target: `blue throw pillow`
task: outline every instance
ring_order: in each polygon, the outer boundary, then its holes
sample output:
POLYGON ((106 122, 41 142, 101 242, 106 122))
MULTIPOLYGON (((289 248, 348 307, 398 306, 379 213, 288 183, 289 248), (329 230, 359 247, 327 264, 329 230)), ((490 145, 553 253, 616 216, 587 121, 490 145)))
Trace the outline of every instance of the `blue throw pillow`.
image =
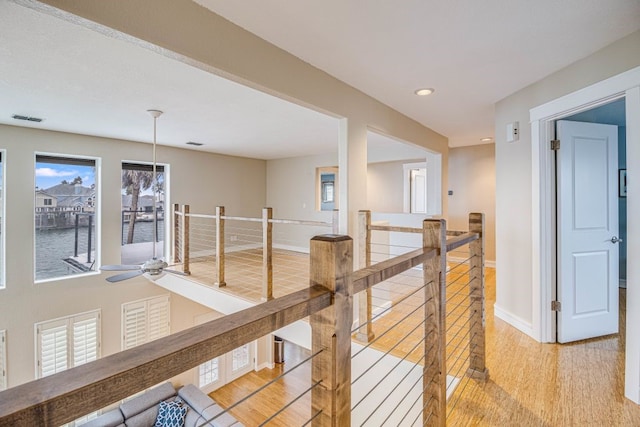
POLYGON ((162 401, 159 405, 158 415, 154 427, 183 427, 184 425, 188 407, 181 405, 181 402, 174 402, 176 401, 168 402, 162 401))

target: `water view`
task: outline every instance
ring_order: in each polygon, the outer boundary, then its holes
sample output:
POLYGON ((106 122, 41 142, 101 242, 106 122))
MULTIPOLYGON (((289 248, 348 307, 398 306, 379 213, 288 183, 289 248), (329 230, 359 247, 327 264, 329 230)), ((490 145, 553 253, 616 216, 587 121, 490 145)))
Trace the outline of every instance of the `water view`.
MULTIPOLYGON (((36 229, 36 280, 43 280, 62 276, 78 274, 80 270, 71 266, 65 259, 73 258, 75 253, 76 235, 75 228, 52 229, 36 229)), ((91 259, 87 260, 88 250, 88 227, 78 227, 78 256, 75 260, 90 270, 95 270, 94 253, 91 254, 91 259)), ((134 230, 134 243, 152 242, 154 222, 136 222, 134 230)), ((164 221, 159 220, 157 224, 158 241, 161 246, 164 239, 164 221)), ((126 242, 128 230, 128 223, 124 223, 121 238, 121 245, 126 242)), ((95 233, 92 233, 91 251, 95 251, 95 233)), ((152 253, 148 253, 151 259, 152 253)))

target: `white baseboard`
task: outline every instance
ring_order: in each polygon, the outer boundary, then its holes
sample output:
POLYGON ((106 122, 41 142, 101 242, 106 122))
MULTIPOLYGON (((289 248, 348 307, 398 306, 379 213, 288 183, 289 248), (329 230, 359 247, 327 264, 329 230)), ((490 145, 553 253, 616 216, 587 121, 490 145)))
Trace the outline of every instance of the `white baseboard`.
POLYGON ((539 340, 535 336, 533 328, 531 323, 526 321, 518 316, 511 313, 501 308, 494 302, 494 316, 504 321, 537 341, 539 340))
POLYGON ((275 365, 274 363, 264 362, 258 365, 257 364, 255 371, 259 371, 266 368, 269 369, 273 369, 275 365))
POLYGON ((310 254, 310 250, 309 247, 301 247, 290 245, 286 245, 274 243, 273 246, 274 249, 286 250, 294 252, 310 254))

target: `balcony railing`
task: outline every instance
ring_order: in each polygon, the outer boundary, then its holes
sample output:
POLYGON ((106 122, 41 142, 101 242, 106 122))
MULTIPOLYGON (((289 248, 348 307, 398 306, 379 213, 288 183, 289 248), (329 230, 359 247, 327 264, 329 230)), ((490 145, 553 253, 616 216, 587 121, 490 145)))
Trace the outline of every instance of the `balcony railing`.
POLYGON ((390 419, 433 426, 445 426, 447 414, 447 395, 454 396, 455 392, 446 388, 467 381, 486 379, 484 348, 483 214, 470 214, 470 232, 459 233, 447 238, 445 220, 425 220, 419 229, 380 228, 368 225, 368 231, 420 233, 422 246, 397 255, 388 250, 377 262, 353 272, 353 241, 349 236, 325 235, 313 237, 310 242, 310 274, 308 287, 247 309, 60 373, 0 392, 0 425, 23 426, 57 426, 104 407, 182 373, 216 357, 307 317, 311 328, 311 352, 308 388, 262 421, 273 420, 305 395, 309 403, 305 416, 297 418, 300 424, 349 426, 356 415, 359 421, 390 419), (448 296, 447 275, 447 253, 468 245, 468 257, 457 264, 470 266, 464 281, 469 283, 448 296), (391 299, 390 310, 374 312, 377 286, 391 299), (393 402, 393 412, 377 413, 375 405, 367 398, 393 402), (354 329, 354 296, 359 299, 360 314, 354 329), (361 343, 351 340, 355 332, 360 332, 361 343), (456 370, 455 379, 447 368, 450 363, 456 370), (463 311, 454 310, 451 304, 467 308, 463 311), (399 292, 397 286, 408 286, 410 290, 399 292), (447 327, 447 322, 459 325, 453 330, 447 327), (450 316, 466 319, 462 324, 450 316))

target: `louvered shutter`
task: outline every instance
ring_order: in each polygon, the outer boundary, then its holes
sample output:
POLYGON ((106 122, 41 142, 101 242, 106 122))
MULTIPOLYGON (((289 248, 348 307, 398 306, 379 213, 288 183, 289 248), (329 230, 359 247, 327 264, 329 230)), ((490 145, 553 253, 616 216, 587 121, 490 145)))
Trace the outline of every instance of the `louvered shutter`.
POLYGON ((99 359, 99 316, 97 313, 87 314, 88 315, 78 316, 73 318, 73 366, 77 366, 99 359))
POLYGON ((38 378, 45 377, 68 369, 68 363, 68 319, 64 319, 37 325, 38 344, 39 346, 38 352, 39 356, 38 365, 38 378))
POLYGON ((0 330, 0 391, 7 389, 7 381, 6 358, 6 349, 7 351, 6 342, 6 330, 0 330))
POLYGON ((148 337, 147 341, 151 341, 169 335, 170 331, 170 326, 169 299, 168 295, 148 300, 148 337))
POLYGON ((128 303, 123 305, 123 316, 122 320, 123 330, 123 336, 122 349, 125 350, 136 346, 146 342, 147 334, 146 326, 147 322, 147 316, 146 301, 142 301, 138 302, 128 303))

